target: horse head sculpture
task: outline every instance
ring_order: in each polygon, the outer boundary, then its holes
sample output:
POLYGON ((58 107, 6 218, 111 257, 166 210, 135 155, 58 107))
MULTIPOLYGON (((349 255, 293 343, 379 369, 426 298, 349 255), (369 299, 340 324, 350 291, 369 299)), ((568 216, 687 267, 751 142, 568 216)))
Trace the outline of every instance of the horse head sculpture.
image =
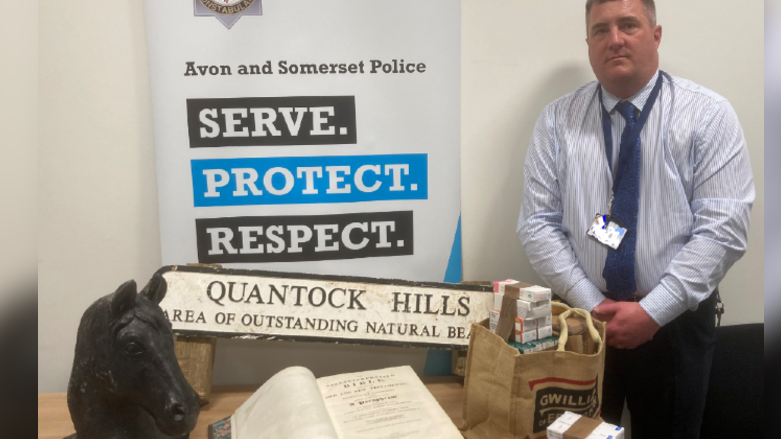
POLYGON ((77 439, 148 439, 187 438, 195 426, 200 409, 198 395, 185 379, 175 356, 172 328, 159 306, 166 292, 166 281, 156 274, 139 294, 134 281, 125 282, 114 292, 93 303, 83 315, 78 332, 74 361, 67 394, 67 401, 76 432, 77 439))

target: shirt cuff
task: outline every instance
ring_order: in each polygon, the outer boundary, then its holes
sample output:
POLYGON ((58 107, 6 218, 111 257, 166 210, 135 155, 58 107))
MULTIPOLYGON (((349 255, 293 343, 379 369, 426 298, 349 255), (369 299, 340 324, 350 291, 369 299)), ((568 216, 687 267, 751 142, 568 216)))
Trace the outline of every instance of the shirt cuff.
POLYGON ((646 296, 640 300, 639 304, 654 321, 661 326, 665 326, 689 309, 685 303, 680 301, 676 295, 665 287, 663 284, 659 284, 646 296))
POLYGON ((598 305, 603 302, 606 298, 604 295, 588 278, 584 277, 571 288, 567 294, 566 300, 572 306, 576 308, 580 308, 590 312, 598 305))

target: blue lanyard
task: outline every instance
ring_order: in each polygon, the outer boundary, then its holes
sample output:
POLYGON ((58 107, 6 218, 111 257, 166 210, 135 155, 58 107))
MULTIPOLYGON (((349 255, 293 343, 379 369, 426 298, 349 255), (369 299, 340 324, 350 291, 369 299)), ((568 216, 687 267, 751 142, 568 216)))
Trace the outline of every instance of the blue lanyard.
MULTIPOLYGON (((633 130, 629 133, 630 139, 636 139, 640 134, 646 122, 658 96, 663 82, 663 73, 660 69, 657 80, 633 130)), ((613 152, 612 131, 612 126, 610 116, 603 103, 602 92, 602 87, 598 86, 600 106, 602 110, 602 121, 604 136, 606 154, 609 168, 612 168, 612 156, 613 152)), ((621 151, 619 155, 619 160, 617 168, 614 173, 613 193, 615 193, 627 162, 631 155, 632 151, 621 151)))

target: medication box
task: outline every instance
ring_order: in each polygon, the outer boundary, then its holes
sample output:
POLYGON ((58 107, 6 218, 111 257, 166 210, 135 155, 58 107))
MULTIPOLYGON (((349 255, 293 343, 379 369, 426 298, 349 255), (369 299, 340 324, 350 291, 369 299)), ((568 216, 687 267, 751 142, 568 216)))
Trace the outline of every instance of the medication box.
POLYGON ((624 429, 611 424, 605 423, 570 412, 566 412, 547 428, 547 435, 548 439, 624 439, 624 429))
POLYGON ((535 302, 550 301, 552 298, 552 293, 550 289, 539 286, 523 286, 519 283, 510 283, 502 285, 504 291, 499 291, 506 294, 512 292, 513 294, 517 294, 518 299, 530 302, 535 302))

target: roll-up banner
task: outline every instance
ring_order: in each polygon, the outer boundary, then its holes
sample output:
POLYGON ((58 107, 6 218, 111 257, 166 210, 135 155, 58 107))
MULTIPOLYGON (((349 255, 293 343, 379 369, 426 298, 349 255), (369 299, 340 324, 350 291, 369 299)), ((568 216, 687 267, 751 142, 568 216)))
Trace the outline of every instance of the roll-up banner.
POLYGON ((145 9, 157 161, 162 264, 205 263, 235 268, 408 279, 416 281, 460 281, 460 1, 446 0, 145 0, 145 9))

